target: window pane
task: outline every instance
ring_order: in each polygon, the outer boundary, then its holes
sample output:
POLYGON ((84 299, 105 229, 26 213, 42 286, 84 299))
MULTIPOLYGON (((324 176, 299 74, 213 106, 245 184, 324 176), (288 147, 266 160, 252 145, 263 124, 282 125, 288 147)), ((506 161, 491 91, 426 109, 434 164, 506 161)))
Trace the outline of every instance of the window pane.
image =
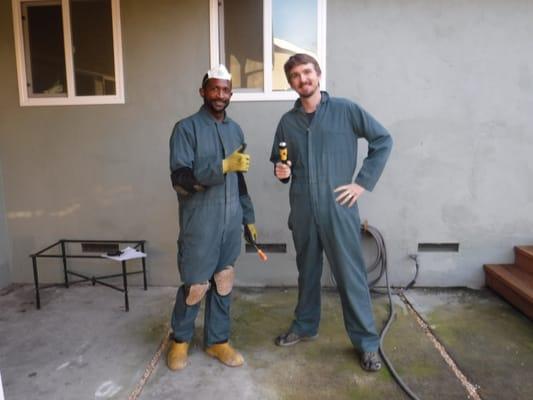
POLYGON ((291 55, 298 53, 308 53, 317 59, 317 0, 272 0, 272 30, 273 38, 272 42, 273 48, 273 71, 272 80, 273 90, 285 90, 289 89, 289 85, 284 74, 283 65, 291 55))
POLYGON ((24 35, 27 77, 28 83, 28 97, 36 97, 66 96, 66 75, 62 18, 61 8, 60 4, 48 3, 44 5, 23 3, 22 12, 24 16, 24 35))
POLYGON ((263 71, 264 67, 263 58, 263 9, 262 0, 224 0, 220 13, 221 20, 219 24, 221 28, 220 58, 228 68, 232 75, 233 88, 249 89, 253 91, 263 91, 263 71))
POLYGON ((84 96, 97 95, 112 95, 116 94, 113 42, 113 30, 111 8, 111 0, 70 0, 72 39, 76 95, 84 96))

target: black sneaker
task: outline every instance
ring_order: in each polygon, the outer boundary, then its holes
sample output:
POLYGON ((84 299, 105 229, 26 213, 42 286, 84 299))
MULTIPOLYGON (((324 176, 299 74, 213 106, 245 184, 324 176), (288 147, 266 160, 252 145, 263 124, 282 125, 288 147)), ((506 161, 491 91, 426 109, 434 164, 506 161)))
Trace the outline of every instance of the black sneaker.
POLYGON ((275 339, 275 343, 276 345, 284 347, 293 345, 301 341, 309 341, 314 340, 318 338, 318 334, 311 336, 301 336, 291 331, 288 332, 280 335, 275 339))
POLYGON ((376 372, 380 370, 382 365, 379 356, 377 352, 362 352, 360 356, 360 364, 362 368, 366 371, 371 372, 376 372))

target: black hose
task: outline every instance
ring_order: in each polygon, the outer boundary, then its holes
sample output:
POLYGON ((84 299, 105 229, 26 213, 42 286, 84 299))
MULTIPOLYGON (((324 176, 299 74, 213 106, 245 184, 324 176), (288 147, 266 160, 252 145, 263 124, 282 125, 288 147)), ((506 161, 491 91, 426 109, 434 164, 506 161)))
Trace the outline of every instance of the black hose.
MULTIPOLYGON (((416 282, 419 272, 419 268, 418 259, 416 254, 408 256, 415 261, 415 274, 412 280, 408 284, 403 287, 391 287, 389 281, 388 274, 387 253, 384 238, 378 229, 365 223, 361 225, 361 232, 370 235, 374 241, 377 248, 375 260, 367 268, 367 275, 379 268, 378 275, 368 283, 370 290, 374 293, 387 295, 389 302, 389 314, 385 325, 380 333, 379 351, 381 356, 394 379, 406 394, 413 400, 419 400, 415 393, 406 385, 394 368, 390 360, 385 353, 383 343, 385 337, 393 321, 395 314, 392 298, 392 294, 399 294, 404 292, 413 286, 416 282), (386 292, 375 287, 384 275, 385 276, 386 286, 386 292)), ((330 279, 333 285, 336 286, 336 282, 332 273, 330 279)))
MULTIPOLYGON (((372 292, 382 294, 387 294, 389 298, 389 315, 385 324, 379 335, 379 352, 391 374, 394 379, 409 398, 416 400, 420 400, 407 385, 397 373, 388 357, 383 347, 383 341, 388 332, 394 318, 396 314, 392 302, 392 289, 389 282, 389 274, 387 268, 387 250, 383 236, 378 229, 370 225, 365 224, 361 226, 361 231, 370 235, 376 244, 377 249, 375 261, 367 267, 367 274, 374 272, 379 267, 378 275, 369 282, 368 286, 372 292), (386 293, 374 287, 381 280, 384 274, 387 287, 386 293)), ((403 292, 412 287, 415 283, 418 276, 418 259, 416 255, 408 256, 415 261, 415 276, 405 287, 395 288, 397 293, 403 292)), ((334 286, 338 286, 332 273, 330 279, 334 286)))
MULTIPOLYGON (((419 400, 415 393, 406 385, 394 368, 391 361, 390 361, 385 352, 383 342, 386 335, 392 323, 395 315, 392 298, 392 290, 388 278, 387 259, 387 255, 385 243, 383 237, 377 228, 364 225, 366 226, 362 226, 362 230, 370 235, 374 240, 377 246, 377 251, 376 262, 380 262, 381 270, 379 276, 385 275, 388 299, 389 299, 389 315, 386 323, 380 334, 379 350, 380 354, 391 374, 398 384, 411 399, 415 400, 419 400)), ((416 281, 419 269, 416 255, 410 257, 415 260, 416 266, 416 271, 415 276, 408 285, 399 290, 403 291, 413 286, 416 281)), ((378 280, 375 279, 370 286, 372 288, 378 280)))

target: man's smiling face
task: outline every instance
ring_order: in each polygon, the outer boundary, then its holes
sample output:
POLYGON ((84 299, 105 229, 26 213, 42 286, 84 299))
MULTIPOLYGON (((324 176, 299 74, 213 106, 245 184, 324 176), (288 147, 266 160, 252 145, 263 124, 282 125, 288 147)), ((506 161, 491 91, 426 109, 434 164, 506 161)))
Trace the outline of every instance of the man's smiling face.
POLYGON ((227 107, 229 105, 232 94, 231 80, 219 79, 212 78, 207 81, 204 88, 199 91, 204 100, 204 103, 210 112, 214 114, 221 114, 227 107))
POLYGON ((289 74, 289 80, 291 88, 297 92, 301 97, 306 98, 312 96, 319 88, 320 76, 315 69, 314 65, 311 63, 295 65, 291 70, 289 74))

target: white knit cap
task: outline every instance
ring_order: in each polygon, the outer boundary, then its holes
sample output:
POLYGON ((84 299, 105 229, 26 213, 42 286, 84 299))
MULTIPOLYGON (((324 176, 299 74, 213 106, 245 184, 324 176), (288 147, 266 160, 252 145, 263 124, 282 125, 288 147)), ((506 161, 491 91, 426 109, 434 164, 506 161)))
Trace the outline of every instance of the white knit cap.
POLYGON ((231 81, 231 75, 223 64, 221 64, 217 66, 212 68, 208 71, 207 72, 207 78, 210 79, 214 78, 215 79, 220 79, 227 80, 231 81))

